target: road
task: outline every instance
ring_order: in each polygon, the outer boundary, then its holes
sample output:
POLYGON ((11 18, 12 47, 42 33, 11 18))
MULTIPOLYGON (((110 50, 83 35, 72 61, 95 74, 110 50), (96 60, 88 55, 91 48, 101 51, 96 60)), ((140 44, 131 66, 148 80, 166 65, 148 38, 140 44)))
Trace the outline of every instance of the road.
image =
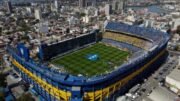
POLYGON ((180 57, 180 52, 176 51, 168 50, 170 54, 175 55, 179 55, 180 57))
POLYGON ((152 90, 158 86, 164 85, 163 84, 164 82, 162 81, 165 81, 165 77, 174 69, 178 62, 177 62, 175 57, 171 58, 163 65, 151 76, 147 79, 148 80, 144 82, 141 86, 141 88, 136 92, 140 94, 137 94, 141 96, 139 96, 135 99, 133 100, 136 101, 142 101, 144 97, 145 98, 150 92, 151 94, 152 90))

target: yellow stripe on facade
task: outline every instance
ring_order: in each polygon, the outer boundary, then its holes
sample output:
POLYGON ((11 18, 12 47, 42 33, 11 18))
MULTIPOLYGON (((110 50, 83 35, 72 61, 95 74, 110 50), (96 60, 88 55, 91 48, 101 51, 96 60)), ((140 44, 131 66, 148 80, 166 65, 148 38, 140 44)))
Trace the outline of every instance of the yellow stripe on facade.
POLYGON ((138 70, 137 70, 130 75, 119 81, 112 85, 111 85, 108 87, 101 90, 98 90, 94 92, 86 92, 84 98, 85 99, 90 100, 88 101, 93 101, 99 99, 101 100, 99 101, 102 101, 103 98, 110 96, 110 94, 113 94, 113 92, 119 90, 120 88, 121 87, 128 83, 128 81, 132 79, 136 76, 142 72, 150 65, 155 61, 166 52, 165 48, 161 53, 156 56, 156 57, 146 64, 141 68, 138 70), (101 93, 102 92, 104 93, 101 93))
POLYGON ((63 100, 68 101, 70 99, 71 95, 71 93, 70 92, 66 92, 59 89, 55 87, 54 87, 45 81, 44 81, 40 78, 35 75, 31 72, 29 71, 20 64, 15 60, 13 58, 12 63, 26 74, 33 80, 37 83, 45 90, 50 94, 60 100, 63 100))
MULTIPOLYGON (((84 95, 83 99, 86 100, 90 101, 94 101, 99 99, 101 101, 105 98, 108 97, 116 91, 120 89, 123 86, 128 83, 128 81, 132 79, 136 76, 142 72, 150 65, 155 61, 161 56, 165 53, 166 50, 164 49, 163 51, 159 53, 156 57, 146 64, 141 68, 138 70, 137 70, 130 75, 119 81, 103 89, 92 92, 85 92, 84 95)), ((53 86, 35 75, 31 72, 29 71, 20 64, 15 60, 13 58, 12 62, 13 64, 25 73, 30 77, 36 82, 44 89, 50 94, 60 100, 64 100, 67 101, 69 100, 71 96, 71 92, 69 92, 63 91, 53 86)))
POLYGON ((128 43, 140 48, 144 49, 145 50, 149 50, 148 46, 147 48, 147 43, 151 44, 150 43, 152 42, 142 39, 141 39, 131 36, 123 34, 121 34, 114 32, 105 32, 105 34, 103 34, 103 38, 110 39, 112 39, 116 41, 123 42, 127 43, 128 41, 128 43))

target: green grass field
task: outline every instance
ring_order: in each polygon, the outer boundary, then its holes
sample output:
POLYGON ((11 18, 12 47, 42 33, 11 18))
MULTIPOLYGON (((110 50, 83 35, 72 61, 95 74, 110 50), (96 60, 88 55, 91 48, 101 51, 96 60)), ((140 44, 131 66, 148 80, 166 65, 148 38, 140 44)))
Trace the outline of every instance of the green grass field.
POLYGON ((66 71, 74 75, 76 75, 81 74, 81 75, 89 77, 90 76, 102 74, 112 71, 117 66, 121 65, 127 58, 129 54, 129 52, 123 51, 117 48, 100 43, 96 43, 96 44, 69 54, 63 56, 55 59, 50 62, 53 64, 63 66, 66 71), (86 56, 89 54, 97 54, 99 55, 99 59, 96 61, 91 61, 86 58, 86 56))

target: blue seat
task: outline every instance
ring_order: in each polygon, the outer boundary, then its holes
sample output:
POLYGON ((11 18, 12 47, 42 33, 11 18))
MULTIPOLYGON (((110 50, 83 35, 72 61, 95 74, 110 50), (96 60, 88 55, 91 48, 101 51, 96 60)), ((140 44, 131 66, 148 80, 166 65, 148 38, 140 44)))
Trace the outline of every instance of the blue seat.
POLYGON ((137 26, 133 26, 118 22, 110 22, 106 25, 105 29, 108 30, 122 32, 129 33, 139 36, 153 40, 155 43, 159 43, 163 41, 164 37, 167 37, 165 33, 158 30, 157 30, 150 28, 145 28, 137 26))
POLYGON ((136 52, 142 50, 141 48, 134 46, 130 44, 117 41, 116 41, 109 39, 103 39, 102 42, 106 43, 111 44, 120 48, 126 48, 131 51, 134 52, 136 52))

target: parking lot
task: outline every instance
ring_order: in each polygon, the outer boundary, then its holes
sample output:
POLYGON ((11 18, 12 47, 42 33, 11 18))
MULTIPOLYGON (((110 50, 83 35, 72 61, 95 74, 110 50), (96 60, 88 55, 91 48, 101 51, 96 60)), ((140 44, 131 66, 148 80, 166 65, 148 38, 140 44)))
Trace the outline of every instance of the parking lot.
POLYGON ((152 92, 152 90, 159 86, 164 86, 165 78, 176 66, 178 63, 177 59, 175 58, 177 57, 169 57, 166 63, 161 66, 157 71, 148 78, 143 80, 145 81, 141 84, 138 84, 131 88, 127 94, 125 95, 127 100, 132 101, 141 101, 152 92))

